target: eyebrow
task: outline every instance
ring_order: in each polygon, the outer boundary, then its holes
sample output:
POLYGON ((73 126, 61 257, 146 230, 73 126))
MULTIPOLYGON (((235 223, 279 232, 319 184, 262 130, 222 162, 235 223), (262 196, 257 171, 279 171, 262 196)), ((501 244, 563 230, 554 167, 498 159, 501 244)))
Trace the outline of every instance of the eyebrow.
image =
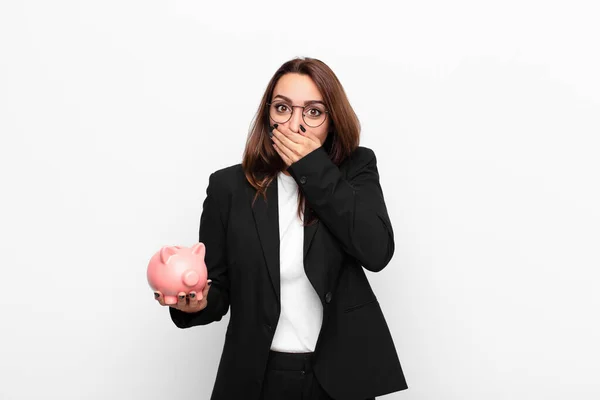
MULTIPOLYGON (((313 103, 320 103, 324 105, 326 104, 322 101, 318 100, 308 100, 304 102, 304 106, 305 105, 313 103)), ((279 97, 289 102, 290 103, 292 103, 292 100, 289 98, 285 96, 279 94, 273 97, 275 98, 272 99, 279 97)))

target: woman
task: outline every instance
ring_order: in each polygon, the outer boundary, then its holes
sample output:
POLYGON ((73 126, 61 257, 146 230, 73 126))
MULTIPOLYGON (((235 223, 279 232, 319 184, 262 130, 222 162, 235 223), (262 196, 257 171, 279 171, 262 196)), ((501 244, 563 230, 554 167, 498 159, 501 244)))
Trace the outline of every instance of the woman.
MULTIPOLYGON (((387 324, 364 271, 379 272, 388 264, 394 252, 393 232, 380 185, 375 155, 371 149, 359 146, 360 125, 340 82, 328 66, 317 59, 305 58, 284 62, 269 83, 250 131, 242 163, 218 170, 210 175, 200 220, 199 239, 206 247, 205 259, 210 283, 200 297, 193 292, 179 294, 179 304, 169 307, 171 319, 178 328, 188 328, 218 321, 232 308, 211 400, 238 400, 311 399, 362 400, 408 388, 387 324)), ((158 291, 155 295, 161 306, 166 304, 158 291)))

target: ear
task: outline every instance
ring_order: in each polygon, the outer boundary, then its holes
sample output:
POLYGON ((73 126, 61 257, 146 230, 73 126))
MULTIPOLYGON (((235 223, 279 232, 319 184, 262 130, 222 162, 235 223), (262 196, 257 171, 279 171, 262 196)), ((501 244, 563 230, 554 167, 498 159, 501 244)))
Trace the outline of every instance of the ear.
POLYGON ((200 242, 199 242, 195 244, 194 244, 191 249, 193 254, 197 255, 203 258, 204 258, 205 252, 205 247, 204 243, 200 242))
POLYGON ((163 264, 168 264, 171 257, 172 256, 176 254, 178 252, 174 249, 178 248, 175 246, 163 246, 160 251, 160 259, 163 264))

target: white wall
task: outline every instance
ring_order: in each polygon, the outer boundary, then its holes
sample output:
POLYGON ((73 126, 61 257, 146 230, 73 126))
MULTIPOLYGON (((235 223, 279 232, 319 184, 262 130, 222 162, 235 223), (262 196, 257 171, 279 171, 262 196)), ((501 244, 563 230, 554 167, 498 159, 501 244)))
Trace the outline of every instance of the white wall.
POLYGON ((593 1, 475 1, 347 2, 293 2, 105 1, 0 1, 0 218, 1 266, 0 399, 209 399, 230 314, 219 323, 180 331, 171 322, 167 310, 156 303, 144 277, 150 255, 164 244, 192 245, 198 238, 198 225, 209 173, 240 161, 248 129, 268 80, 282 63, 296 56, 315 56, 330 65, 342 82, 363 124, 362 144, 376 151, 383 188, 395 232, 396 252, 389 266, 379 274, 369 273, 397 345, 410 389, 383 398, 411 400, 548 399, 599 399, 599 356, 600 184, 598 8, 593 1))

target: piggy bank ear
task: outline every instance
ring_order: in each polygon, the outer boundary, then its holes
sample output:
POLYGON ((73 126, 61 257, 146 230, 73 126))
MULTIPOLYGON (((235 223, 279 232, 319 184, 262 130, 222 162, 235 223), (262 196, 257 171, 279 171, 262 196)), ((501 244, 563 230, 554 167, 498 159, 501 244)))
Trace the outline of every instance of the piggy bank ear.
POLYGON ((163 246, 160 251, 160 258, 162 263, 167 265, 171 256, 176 254, 176 247, 168 246, 163 246))
POLYGON ((203 258, 205 254, 206 248, 205 250, 205 245, 201 242, 197 243, 191 248, 193 254, 197 255, 203 258))

